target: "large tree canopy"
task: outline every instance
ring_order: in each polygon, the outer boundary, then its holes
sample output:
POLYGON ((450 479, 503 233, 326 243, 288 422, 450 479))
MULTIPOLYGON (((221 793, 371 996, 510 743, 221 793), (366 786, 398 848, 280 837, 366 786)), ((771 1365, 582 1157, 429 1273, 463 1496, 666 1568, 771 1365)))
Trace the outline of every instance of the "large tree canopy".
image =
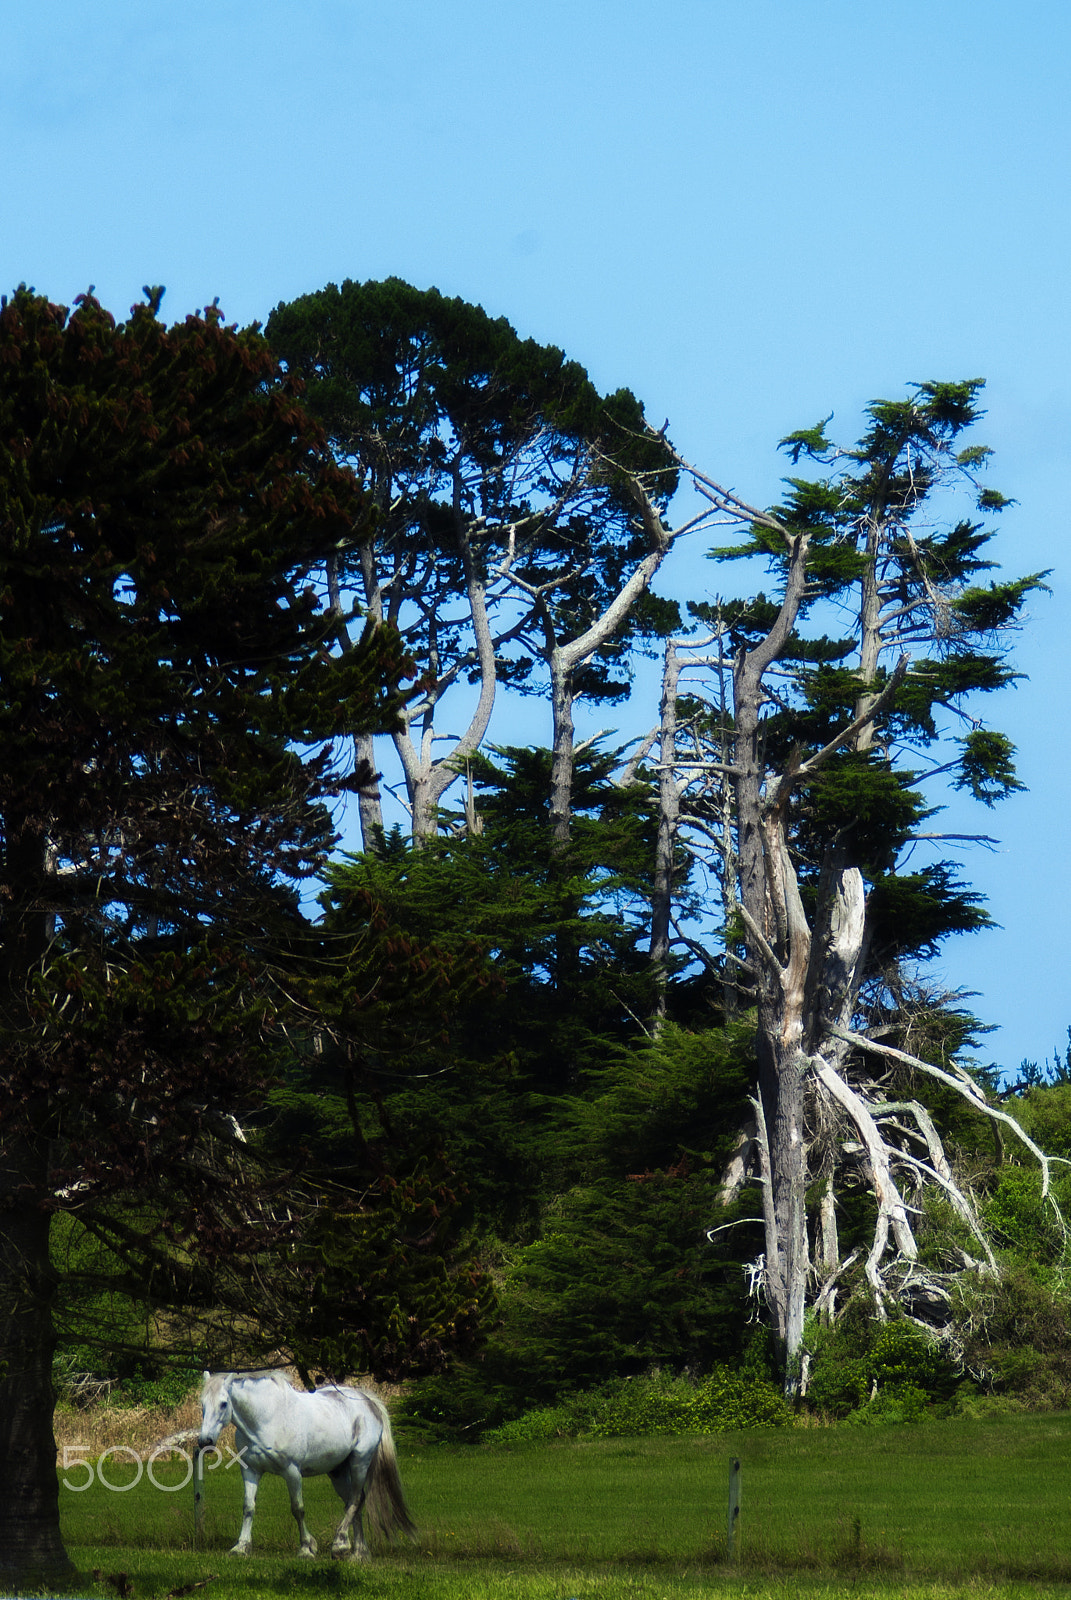
POLYGON ((329 802, 340 788, 331 739, 343 729, 390 726, 405 658, 396 635, 374 627, 342 658, 329 649, 333 624, 317 606, 310 575, 365 513, 352 475, 337 466, 255 329, 239 334, 213 308, 169 329, 157 318, 160 290, 118 325, 91 297, 69 312, 23 287, 0 307, 0 1019, 3 1089, 0 1105, 0 1569, 39 1573, 62 1566, 51 1412, 50 1220, 58 1209, 71 1209, 88 1225, 103 1204, 119 1227, 124 1195, 156 1203, 180 1259, 191 1242, 200 1261, 249 1245, 264 1221, 256 1203, 233 1193, 234 1167, 203 1154, 258 1091, 265 1065, 261 1034, 286 992, 281 977, 304 936, 294 885, 321 865, 334 836, 329 802))
MULTIPOLYGON (((629 692, 628 651, 634 641, 661 634, 677 618, 676 605, 653 598, 648 585, 675 537, 660 519, 677 480, 669 450, 645 426, 641 405, 628 390, 601 396, 581 366, 556 348, 521 339, 505 318, 492 318, 479 307, 392 279, 361 284, 350 280, 275 308, 266 335, 290 372, 305 379, 309 405, 323 421, 338 455, 361 469, 378 513, 358 526, 332 563, 340 594, 352 584, 373 616, 387 617, 399 627, 422 670, 422 695, 410 702, 396 740, 418 842, 436 831, 436 805, 486 734, 498 683, 527 688, 538 661, 551 687, 556 754, 552 803, 562 840, 568 834, 573 700, 581 695, 618 700, 629 692), (461 734, 443 738, 436 725, 441 701, 467 682, 479 686, 461 734)), ((377 813, 366 803, 365 847, 373 845, 377 813)))

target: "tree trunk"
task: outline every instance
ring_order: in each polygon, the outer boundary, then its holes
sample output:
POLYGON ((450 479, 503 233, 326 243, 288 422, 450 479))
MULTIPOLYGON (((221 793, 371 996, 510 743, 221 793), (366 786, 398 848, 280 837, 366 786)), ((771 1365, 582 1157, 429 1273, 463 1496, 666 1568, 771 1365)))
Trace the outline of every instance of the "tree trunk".
POLYGON ((655 1019, 665 1018, 666 996, 674 879, 674 860, 680 813, 680 791, 676 776, 677 701, 680 667, 675 641, 669 639, 666 643, 660 720, 659 775, 659 815, 652 895, 650 958, 656 985, 655 1019))
POLYGON ((0 1577, 12 1585, 59 1578, 74 1570, 62 1542, 59 1519, 59 1489, 53 1421, 52 1361, 55 1342, 52 1323, 53 1278, 49 1258, 49 1214, 38 1204, 47 1182, 47 1144, 41 1140, 24 1149, 10 1144, 0 1148, 0 1577))
POLYGON ((378 849, 384 830, 381 794, 375 760, 374 740, 371 734, 354 735, 354 752, 358 770, 372 774, 368 781, 362 782, 358 792, 358 814, 364 853, 371 853, 378 849))
POLYGON ((769 1151, 770 1210, 767 1214, 767 1291, 779 1354, 784 1367, 786 1395, 792 1396, 798 1391, 806 1288, 809 1263, 806 1230, 806 1145, 804 1125, 805 1086, 808 1062, 799 1048, 781 1053, 771 1047, 770 1030, 759 1027, 760 1087, 769 1151), (770 1239, 771 1224, 776 1236, 776 1248, 771 1260, 770 1239))
MULTIPOLYGON (((23 1126, 30 1115, 39 1131, 26 1138, 0 1132, 0 1578, 11 1583, 46 1580, 72 1571, 60 1534, 53 1413, 52 1362, 55 1343, 52 1316, 54 1281, 49 1252, 50 1215, 41 1202, 49 1191, 48 1091, 41 1091, 38 1106, 18 1107, 23 1126)), ((5 904, 0 927, 0 985, 6 1050, 13 1054, 31 1033, 25 1000, 26 980, 42 962, 54 924, 49 910, 50 847, 42 832, 19 815, 2 818, 7 880, 22 887, 5 904)), ((5 1109, 0 1103, 0 1129, 5 1109)), ((11 1094, 9 1077, 3 1087, 11 1094)))
POLYGON ((413 844, 418 846, 438 833, 438 810, 443 796, 460 776, 468 759, 479 750, 490 723, 497 692, 497 662, 487 605, 487 586, 483 571, 473 554, 469 527, 460 509, 461 483, 455 482, 454 501, 456 541, 465 577, 465 590, 474 639, 479 688, 477 703, 464 734, 455 740, 448 756, 436 761, 433 757, 433 718, 437 705, 448 688, 458 681, 456 666, 439 678, 437 651, 431 655, 432 683, 428 689, 420 747, 412 740, 409 723, 392 737, 404 772, 411 811, 413 844))
MULTIPOLYGON (((877 558, 881 543, 882 519, 879 511, 868 519, 865 569, 861 581, 860 606, 860 651, 858 675, 864 688, 856 699, 855 714, 857 718, 864 715, 874 700, 873 685, 879 668, 882 642, 880 585, 877 568, 877 558)), ((863 752, 871 748, 874 736, 873 722, 866 722, 854 739, 855 748, 863 752)))
POLYGON ((827 1281, 836 1275, 840 1266, 839 1236, 836 1215, 836 1204, 832 1169, 827 1175, 824 1183, 820 1203, 819 1257, 818 1266, 822 1280, 827 1281))
POLYGON ((565 851, 570 841, 574 751, 573 690, 571 669, 562 651, 558 649, 553 652, 550 663, 553 727, 553 736, 549 810, 552 844, 556 850, 565 851))
MULTIPOLYGON (((368 775, 358 790, 358 812, 363 850, 367 853, 377 849, 383 833, 382 802, 375 760, 374 740, 371 734, 356 734, 353 739, 355 765, 358 772, 368 775)), ((346 653, 353 648, 352 638, 343 620, 339 574, 339 556, 337 550, 328 559, 326 567, 330 608, 336 620, 340 648, 346 653)), ((377 597, 374 605, 370 600, 370 612, 378 622, 383 619, 371 553, 365 545, 362 549, 362 562, 366 591, 377 597)))
POLYGON ((789 540, 790 568, 783 604, 772 630, 754 650, 740 652, 734 667, 734 755, 741 912, 748 930, 748 950, 758 993, 759 1098, 765 1123, 767 1202, 765 1208, 768 1299, 788 1396, 798 1392, 808 1265, 805 1209, 807 1161, 804 1118, 805 1086, 810 1064, 803 1047, 806 978, 810 956, 810 934, 777 806, 764 791, 765 768, 761 716, 764 699, 763 675, 790 637, 804 589, 807 540, 802 536, 789 540))

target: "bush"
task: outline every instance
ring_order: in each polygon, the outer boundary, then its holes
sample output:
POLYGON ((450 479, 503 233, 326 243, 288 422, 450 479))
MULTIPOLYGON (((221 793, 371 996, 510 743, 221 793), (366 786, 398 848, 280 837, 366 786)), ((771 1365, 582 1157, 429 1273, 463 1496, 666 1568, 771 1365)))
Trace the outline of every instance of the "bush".
POLYGON ((447 1374, 430 1376, 420 1380, 392 1406, 392 1419, 395 1431, 419 1444, 477 1442, 486 1432, 510 1420, 519 1409, 512 1394, 496 1387, 491 1374, 484 1370, 458 1366, 447 1374))
POLYGON ((139 1371, 123 1378, 112 1392, 110 1399, 112 1404, 122 1407, 174 1408, 182 1404, 194 1390, 199 1390, 202 1376, 200 1371, 184 1368, 149 1372, 139 1371))
POLYGON ((917 1420, 937 1402, 948 1402, 962 1377, 940 1346, 903 1317, 882 1323, 851 1309, 831 1328, 813 1328, 809 1335, 813 1364, 806 1398, 807 1408, 832 1418, 868 1422, 917 1420))
POLYGON ((608 1438, 612 1437, 691 1434, 715 1434, 759 1426, 788 1426, 794 1421, 793 1411, 780 1391, 771 1382, 739 1370, 719 1368, 697 1382, 659 1374, 615 1381, 598 1389, 563 1398, 557 1405, 534 1410, 485 1434, 487 1442, 508 1443, 541 1441, 554 1437, 608 1438))
POLYGON ((999 1282, 977 1285, 964 1297, 963 1314, 968 1330, 965 1345, 965 1363, 987 1394, 1013 1398, 1029 1411, 1066 1410, 1071 1404, 1071 1333, 1067 1290, 1061 1273, 1050 1271, 1033 1262, 1005 1263, 999 1282))
POLYGON ((905 1383, 897 1387, 878 1392, 873 1399, 848 1416, 847 1421, 848 1425, 880 1425, 914 1423, 924 1420, 932 1411, 931 1397, 926 1391, 910 1383, 905 1383))
POLYGON ((1036 1170, 1007 1165, 1000 1169, 998 1184, 982 1206, 985 1220, 1000 1246, 1041 1265, 1054 1266, 1062 1259, 1065 1245, 1063 1230, 1051 1204, 1042 1197, 1041 1174, 1036 1170))
POLYGON ((57 1353, 53 1363, 53 1379, 58 1402, 80 1408, 104 1399, 113 1407, 130 1408, 142 1407, 172 1409, 183 1403, 200 1384, 201 1372, 185 1368, 170 1369, 162 1366, 135 1367, 121 1373, 101 1359, 100 1353, 82 1346, 57 1353))

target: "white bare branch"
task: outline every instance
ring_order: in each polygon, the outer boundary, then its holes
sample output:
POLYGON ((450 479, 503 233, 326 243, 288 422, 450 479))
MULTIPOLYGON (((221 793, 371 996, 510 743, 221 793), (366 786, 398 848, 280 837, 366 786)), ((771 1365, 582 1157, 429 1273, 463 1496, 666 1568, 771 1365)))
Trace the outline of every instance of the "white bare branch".
POLYGON ((858 1130, 867 1152, 878 1210, 873 1243, 865 1267, 867 1279, 871 1286, 879 1316, 884 1314, 885 1289, 881 1282, 879 1266, 887 1245, 890 1226, 899 1256, 915 1261, 918 1252, 905 1205, 892 1175, 889 1149, 872 1114, 863 1100, 821 1056, 814 1056, 810 1061, 816 1078, 847 1113, 858 1130))
POLYGON ((980 1088, 962 1068, 956 1068, 950 1072, 908 1053, 870 1039, 848 1029, 834 1025, 829 1029, 835 1036, 868 1052, 894 1060, 926 1074, 954 1089, 970 1102, 980 1113, 1009 1126, 1037 1161, 1042 1174, 1042 1195, 1045 1199, 1051 1193, 1051 1160, 1029 1136, 1016 1119, 1006 1112, 989 1104, 980 1088))

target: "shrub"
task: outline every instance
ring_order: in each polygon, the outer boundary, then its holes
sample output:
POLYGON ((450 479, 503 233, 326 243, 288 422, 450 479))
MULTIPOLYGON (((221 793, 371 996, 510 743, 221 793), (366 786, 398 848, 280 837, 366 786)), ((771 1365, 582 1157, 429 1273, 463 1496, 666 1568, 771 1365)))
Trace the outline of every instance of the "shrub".
POLYGON ((478 1441, 487 1430, 501 1425, 512 1418, 518 1409, 510 1393, 496 1388, 490 1372, 459 1366, 446 1374, 429 1376, 417 1382, 392 1408, 392 1419, 396 1431, 418 1443, 464 1443, 478 1441))
POLYGON ((156 1366, 136 1367, 118 1376, 114 1365, 102 1361, 100 1353, 81 1347, 58 1353, 53 1361, 53 1381, 59 1403, 80 1408, 104 1399, 113 1408, 153 1408, 172 1409, 182 1404, 200 1384, 201 1373, 192 1369, 156 1366))
POLYGON ((770 1382, 739 1370, 718 1368, 697 1382, 657 1373, 610 1383, 598 1389, 562 1398, 557 1405, 532 1411, 484 1435, 489 1442, 538 1441, 562 1436, 595 1438, 686 1434, 715 1434, 759 1426, 786 1426, 794 1422, 793 1412, 780 1391, 770 1382))
POLYGON ((201 1372, 183 1368, 147 1372, 139 1371, 122 1379, 112 1392, 110 1398, 112 1404, 122 1407, 174 1408, 181 1404, 201 1384, 201 1372))
POLYGON ((1067 1290, 1060 1272, 1049 1271, 1033 1262, 1007 1262, 998 1281, 974 1286, 969 1294, 964 1293, 961 1313, 966 1327, 965 1364, 988 1394, 1014 1397, 1028 1411, 1066 1410, 1071 1403, 1071 1334, 1067 1290))
POLYGON ((1064 1234, 1053 1206, 1042 1197, 1041 1175, 1036 1170, 1006 1165, 1000 1169, 998 1184, 986 1200, 983 1207, 985 1219, 1000 1245, 1042 1265, 1051 1266, 1059 1262, 1064 1252, 1064 1234))
POLYGON ((926 1391, 909 1382, 896 1387, 880 1391, 862 1407, 852 1413, 847 1419, 849 1425, 879 1425, 914 1423, 921 1421, 932 1412, 931 1398, 926 1391))
POLYGON ((946 1402, 954 1392, 962 1375, 940 1346, 905 1318, 895 1318, 883 1323, 849 1310, 832 1328, 811 1328, 808 1337, 814 1361, 806 1399, 808 1407, 827 1416, 872 1422, 917 1420, 935 1402, 946 1402))

